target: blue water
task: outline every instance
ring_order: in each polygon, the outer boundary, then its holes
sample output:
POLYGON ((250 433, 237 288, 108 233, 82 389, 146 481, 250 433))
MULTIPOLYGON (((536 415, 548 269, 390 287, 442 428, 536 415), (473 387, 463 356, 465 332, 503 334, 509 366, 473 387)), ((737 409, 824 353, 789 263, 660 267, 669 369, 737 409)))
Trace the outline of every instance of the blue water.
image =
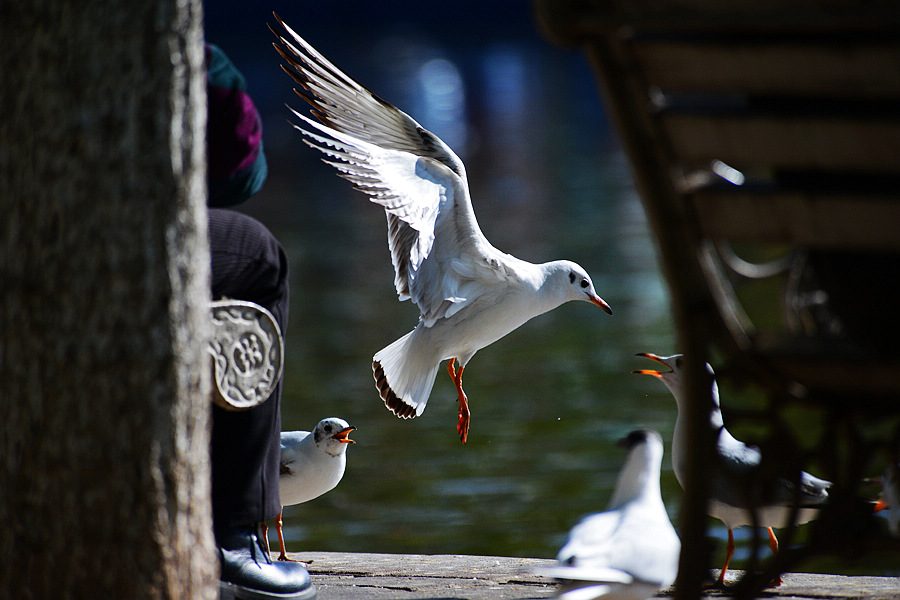
MULTIPOLYGON (((292 5, 258 8, 227 4, 207 7, 211 40, 222 44, 248 78, 248 88, 263 112, 270 177, 263 192, 242 208, 268 225, 284 244, 291 263, 292 294, 283 403, 284 429, 311 429, 322 417, 339 416, 355 426, 346 475, 337 489, 307 504, 285 508, 284 521, 289 550, 554 556, 569 528, 585 514, 605 509, 623 456, 615 442, 637 426, 658 429, 667 444, 661 489, 675 525, 682 496, 668 459, 675 414, 674 402, 658 381, 629 373, 645 366, 635 352, 676 353, 673 322, 651 235, 623 153, 608 123, 591 74, 581 54, 553 47, 539 36, 524 8, 510 3, 507 27, 493 29, 475 23, 462 37, 448 34, 457 26, 434 15, 394 22, 369 22, 361 12, 347 22, 332 8, 302 14, 292 5), (472 413, 470 441, 463 447, 456 433, 456 392, 442 368, 424 415, 408 422, 395 418, 381 403, 371 376, 371 355, 416 325, 416 306, 396 301, 383 211, 349 188, 290 127, 284 103, 303 108, 280 69, 265 26, 271 8, 361 83, 405 110, 452 145, 467 165, 474 207, 484 234, 500 249, 532 262, 561 258, 577 261, 591 273, 598 293, 613 307, 613 318, 588 303, 569 304, 536 319, 474 356, 464 375, 472 413)), ((717 523, 711 533, 721 541, 726 533, 717 523)))

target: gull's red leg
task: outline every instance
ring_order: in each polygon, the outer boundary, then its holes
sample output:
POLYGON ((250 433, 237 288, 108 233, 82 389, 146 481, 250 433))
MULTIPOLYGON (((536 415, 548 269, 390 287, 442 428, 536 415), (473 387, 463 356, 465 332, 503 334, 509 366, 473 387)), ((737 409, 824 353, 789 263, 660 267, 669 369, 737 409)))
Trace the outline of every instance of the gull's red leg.
POLYGON ((769 546, 773 554, 774 555, 778 553, 779 546, 778 541, 776 537, 772 527, 768 527, 767 529, 769 537, 769 546))
POLYGON ((268 529, 267 525, 265 521, 260 521, 260 525, 262 532, 262 536, 264 541, 267 554, 271 553, 269 542, 267 534, 268 533, 268 529))
POLYGON ((287 557, 283 534, 283 522, 282 517, 283 509, 276 518, 276 527, 278 535, 280 548, 280 555, 278 559, 281 561, 298 562, 295 560, 287 557))
POLYGON ((735 543, 732 529, 728 528, 728 539, 726 551, 726 558, 717 581, 717 585, 721 587, 725 587, 725 576, 731 559, 735 550, 735 543))
POLYGON ((467 399, 462 387, 462 378, 464 367, 460 366, 458 373, 455 369, 455 358, 451 358, 447 368, 449 374, 453 381, 458 393, 458 401, 459 405, 458 416, 459 414, 457 429, 462 443, 466 443, 469 430, 470 412, 467 399))
MULTIPOLYGON (((773 555, 777 555, 779 546, 778 541, 772 527, 768 527, 767 529, 769 537, 769 545, 773 555)), ((781 575, 778 575, 771 584, 772 587, 777 587, 782 585, 782 579, 781 575)))

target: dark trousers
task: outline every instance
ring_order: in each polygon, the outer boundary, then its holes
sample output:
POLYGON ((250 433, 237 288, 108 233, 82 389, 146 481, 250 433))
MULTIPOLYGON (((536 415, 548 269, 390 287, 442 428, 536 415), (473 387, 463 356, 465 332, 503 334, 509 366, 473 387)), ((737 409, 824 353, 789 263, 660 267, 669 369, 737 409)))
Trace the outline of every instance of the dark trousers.
MULTIPOLYGON (((280 409, 281 387, 280 381, 270 398, 260 406, 241 412, 230 412, 213 405, 211 456, 213 520, 217 538, 230 529, 247 526, 276 516, 281 509, 279 494, 279 472, 281 413, 280 409)), ((209 209, 209 236, 211 252, 212 299, 228 298, 255 302, 272 312, 283 333, 287 327, 289 296, 287 260, 282 247, 265 226, 249 216, 231 210, 209 209)))

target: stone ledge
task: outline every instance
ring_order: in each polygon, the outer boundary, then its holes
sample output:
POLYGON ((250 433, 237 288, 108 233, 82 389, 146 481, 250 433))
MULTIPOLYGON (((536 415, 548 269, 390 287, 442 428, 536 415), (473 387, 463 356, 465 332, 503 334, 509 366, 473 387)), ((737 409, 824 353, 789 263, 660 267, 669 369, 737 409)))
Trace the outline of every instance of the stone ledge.
MULTIPOLYGON (((518 600, 552 598, 555 588, 553 580, 530 573, 531 568, 555 563, 548 559, 455 555, 412 555, 327 552, 288 553, 291 558, 309 562, 308 568, 319 591, 317 600, 518 600)), ((900 599, 900 579, 889 577, 852 577, 822 574, 788 573, 783 576, 785 582, 781 587, 766 590, 765 596, 774 598, 819 600, 828 599, 865 600, 900 599)), ((709 597, 724 596, 721 592, 712 592, 709 597)))

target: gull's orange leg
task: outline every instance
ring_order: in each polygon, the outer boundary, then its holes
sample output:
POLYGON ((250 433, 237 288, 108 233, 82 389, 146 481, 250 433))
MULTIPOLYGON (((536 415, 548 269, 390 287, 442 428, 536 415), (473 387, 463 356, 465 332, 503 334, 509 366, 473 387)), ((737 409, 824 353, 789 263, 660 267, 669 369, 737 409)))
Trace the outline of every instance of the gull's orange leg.
POLYGON ((769 537, 769 546, 773 554, 774 555, 778 553, 779 546, 778 541, 776 537, 772 527, 768 527, 767 529, 769 537))
MULTIPOLYGON (((777 555, 779 546, 778 541, 772 527, 768 527, 767 529, 769 537, 769 545, 773 555, 777 555)), ((782 579, 781 575, 778 575, 771 584, 772 587, 777 587, 782 585, 782 579)))
POLYGON ((735 550, 735 543, 732 529, 728 528, 728 539, 726 551, 726 558, 717 581, 717 586, 721 587, 725 587, 725 576, 731 559, 735 550))
POLYGON ((299 562, 287 557, 283 534, 283 523, 282 516, 283 510, 281 510, 276 518, 276 527, 278 535, 280 548, 280 555, 278 559, 280 561, 299 562))
POLYGON ((459 407, 458 416, 459 414, 457 429, 462 443, 466 443, 469 430, 470 412, 468 405, 468 401, 462 387, 462 375, 465 368, 461 365, 457 373, 455 366, 455 358, 451 358, 447 366, 448 373, 452 379, 457 390, 459 407))
POLYGON ((265 521, 260 521, 260 525, 262 532, 262 536, 264 541, 267 554, 271 554, 268 537, 267 538, 268 529, 267 525, 265 521))

